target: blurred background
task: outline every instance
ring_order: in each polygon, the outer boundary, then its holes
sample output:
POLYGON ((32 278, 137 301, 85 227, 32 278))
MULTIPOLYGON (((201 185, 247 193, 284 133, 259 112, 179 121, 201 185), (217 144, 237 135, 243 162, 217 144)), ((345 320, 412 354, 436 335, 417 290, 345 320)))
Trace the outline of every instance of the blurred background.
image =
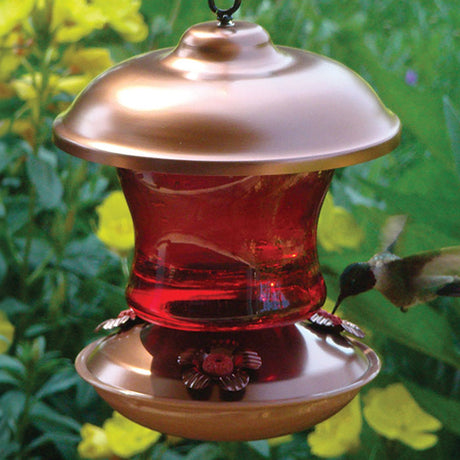
MULTIPOLYGON (((205 443, 175 438, 141 428, 112 411, 76 373, 72 363, 79 350, 97 337, 93 330, 98 323, 125 308, 124 291, 132 250, 133 232, 114 169, 82 161, 58 151, 51 142, 51 122, 93 78, 113 64, 145 51, 175 45, 185 30, 195 23, 214 19, 205 0, 0 0, 0 459, 132 458, 173 460, 346 458, 353 459, 454 459, 458 454, 460 427, 460 301, 442 298, 403 314, 377 293, 371 292, 345 301, 340 313, 366 330, 365 342, 377 350, 383 361, 382 373, 344 411, 309 431, 275 439, 245 443, 205 443)), ((394 152, 378 160, 337 171, 322 213, 318 233, 320 261, 331 301, 338 295, 338 276, 348 263, 369 259, 379 248, 379 231, 389 215, 406 214, 409 219, 397 250, 402 255, 460 244, 460 8, 455 0, 412 1, 380 0, 244 0, 236 18, 258 22, 268 30, 274 43, 314 51, 342 62, 369 81, 386 105, 401 118, 404 128, 401 146, 394 152)), ((227 8, 233 3, 222 0, 218 7, 227 8)))

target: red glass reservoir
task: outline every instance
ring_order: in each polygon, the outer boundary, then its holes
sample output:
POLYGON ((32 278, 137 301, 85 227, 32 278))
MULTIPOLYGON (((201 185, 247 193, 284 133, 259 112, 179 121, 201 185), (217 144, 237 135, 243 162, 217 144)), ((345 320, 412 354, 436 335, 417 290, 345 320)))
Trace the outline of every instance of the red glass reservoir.
POLYGON ((203 176, 171 174, 119 169, 122 186, 132 214, 136 233, 136 247, 132 274, 127 290, 128 303, 140 317, 160 325, 188 330, 214 330, 267 327, 295 321, 322 305, 325 298, 324 282, 319 271, 316 247, 316 228, 319 209, 332 177, 332 171, 325 171, 295 174, 258 176, 203 176))

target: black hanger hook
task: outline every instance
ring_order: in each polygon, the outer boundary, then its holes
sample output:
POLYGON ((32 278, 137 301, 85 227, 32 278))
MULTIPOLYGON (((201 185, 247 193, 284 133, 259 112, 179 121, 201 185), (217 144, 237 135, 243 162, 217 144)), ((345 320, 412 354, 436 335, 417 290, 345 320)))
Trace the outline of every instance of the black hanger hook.
POLYGON ((216 7, 214 0, 208 0, 209 7, 213 12, 217 14, 217 17, 221 25, 225 26, 226 25, 231 24, 232 20, 232 15, 239 9, 242 0, 235 0, 233 6, 225 10, 220 9, 216 7))

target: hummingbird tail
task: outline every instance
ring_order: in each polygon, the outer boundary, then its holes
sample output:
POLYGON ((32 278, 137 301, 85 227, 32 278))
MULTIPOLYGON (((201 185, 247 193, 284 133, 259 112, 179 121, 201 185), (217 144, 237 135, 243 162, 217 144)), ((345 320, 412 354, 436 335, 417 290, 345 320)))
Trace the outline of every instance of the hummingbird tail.
POLYGON ((455 281, 445 285, 436 292, 439 296, 460 297, 460 281, 455 281))

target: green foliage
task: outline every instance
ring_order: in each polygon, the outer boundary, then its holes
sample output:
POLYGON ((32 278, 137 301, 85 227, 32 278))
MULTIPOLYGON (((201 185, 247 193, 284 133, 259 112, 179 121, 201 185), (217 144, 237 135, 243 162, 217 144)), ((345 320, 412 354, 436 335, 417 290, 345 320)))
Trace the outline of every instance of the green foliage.
MULTIPOLYGON (((94 338, 93 326, 125 308, 123 264, 95 236, 95 208, 117 184, 114 171, 61 154, 52 144, 50 126, 58 111, 72 100, 68 93, 51 91, 48 85, 53 74, 65 79, 71 70, 62 67, 64 53, 76 45, 67 43, 52 44, 52 34, 39 16, 30 25, 42 31, 33 42, 28 59, 8 79, 13 80, 35 71, 44 77, 33 86, 41 97, 25 100, 15 94, 0 100, 0 308, 15 326, 15 338, 7 354, 0 354, 0 459, 76 459, 81 427, 85 422, 100 426, 112 412, 76 374, 71 363, 80 349, 94 338), (18 120, 30 122, 25 131, 15 124, 18 120)), ((359 0, 252 0, 243 2, 237 17, 259 22, 269 31, 274 42, 325 54, 348 65, 366 78, 389 108, 400 116, 404 127, 402 144, 397 151, 379 160, 337 171, 332 188, 334 200, 353 214, 367 235, 360 249, 329 253, 320 248, 320 258, 331 298, 336 297, 338 276, 347 263, 367 259, 379 249, 379 231, 388 215, 406 213, 410 218, 399 248, 402 255, 459 243, 460 173, 460 64, 459 47, 460 11, 452 0, 406 2, 359 0), (417 73, 417 83, 405 83, 407 70, 417 73)), ((422 408, 439 419, 443 425, 438 444, 427 452, 417 452, 395 441, 384 440, 365 424, 359 450, 346 456, 355 459, 454 459, 459 435, 460 306, 458 300, 441 300, 417 307, 403 315, 376 292, 345 301, 344 314, 367 330, 369 343, 379 351, 385 365, 374 387, 402 381, 422 408)), ((212 19, 205 1, 175 0, 167 2, 143 0, 141 10, 149 27, 149 37, 138 43, 126 43, 115 30, 108 28, 94 30, 79 41, 78 46, 108 48, 116 62, 149 49, 174 46, 185 30, 194 23, 212 19)), ((287 443, 273 446, 266 441, 246 443, 201 443, 185 440, 173 446, 162 440, 141 458, 224 460, 237 458, 295 460, 313 458, 304 433, 298 433, 287 443)))
POLYGON ((431 390, 419 386, 413 382, 406 381, 406 386, 421 406, 430 413, 437 417, 443 424, 446 428, 457 435, 460 435, 460 421, 458 417, 460 409, 460 402, 456 399, 443 396, 431 390))

